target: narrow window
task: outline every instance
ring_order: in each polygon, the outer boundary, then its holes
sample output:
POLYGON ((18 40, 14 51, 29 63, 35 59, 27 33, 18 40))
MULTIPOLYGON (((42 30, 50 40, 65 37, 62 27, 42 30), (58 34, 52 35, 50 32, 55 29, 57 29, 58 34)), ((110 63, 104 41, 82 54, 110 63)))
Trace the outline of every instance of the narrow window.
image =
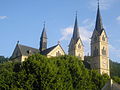
POLYGON ((105 38, 103 34, 102 39, 104 42, 105 40, 105 38))
POLYGON ((102 55, 106 55, 106 51, 104 46, 102 50, 102 55))
POLYGON ((81 47, 80 43, 78 46, 79 50, 81 47))
POLYGON ((93 54, 93 56, 97 56, 99 53, 97 48, 95 47, 93 54))
POLYGON ((95 35, 94 40, 96 43, 97 39, 97 36, 95 35))

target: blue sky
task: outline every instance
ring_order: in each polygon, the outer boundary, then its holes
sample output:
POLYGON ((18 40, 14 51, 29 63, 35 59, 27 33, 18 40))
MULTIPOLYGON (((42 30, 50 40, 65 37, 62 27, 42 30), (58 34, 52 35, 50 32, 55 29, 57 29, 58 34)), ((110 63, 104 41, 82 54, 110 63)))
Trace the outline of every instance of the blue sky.
MULTIPOLYGON (((0 0, 0 55, 7 56, 5 57, 10 57, 15 47, 18 40, 19 40, 21 44, 29 46, 36 48, 40 48, 39 47, 40 36, 43 28, 43 22, 46 21, 46 28, 48 39, 48 47, 53 46, 51 45, 56 45, 59 40, 66 53, 67 53, 68 47, 72 33, 74 23, 75 15, 76 10, 78 13, 78 21, 80 29, 80 35, 83 41, 85 49, 85 54, 88 54, 90 51, 90 43, 89 43, 91 35, 94 29, 95 21, 96 18, 97 0, 0 0)), ((108 36, 109 40, 109 46, 110 58, 115 61, 120 62, 120 4, 120 0, 100 0, 100 7, 102 16, 102 20, 108 36)))

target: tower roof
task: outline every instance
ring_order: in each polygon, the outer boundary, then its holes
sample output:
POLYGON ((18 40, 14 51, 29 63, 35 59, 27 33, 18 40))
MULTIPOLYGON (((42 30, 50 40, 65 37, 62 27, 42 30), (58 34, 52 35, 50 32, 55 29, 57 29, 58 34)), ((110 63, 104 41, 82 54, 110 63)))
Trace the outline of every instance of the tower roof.
POLYGON ((44 22, 43 32, 42 30, 41 40, 43 38, 47 38, 47 36, 45 28, 45 24, 44 22))
POLYGON ((98 5, 97 14, 96 21, 95 30, 99 31, 98 32, 98 33, 102 33, 100 32, 104 29, 103 28, 102 20, 99 7, 99 3, 98 1, 98 5))
POLYGON ((73 34, 73 39, 79 39, 80 38, 79 33, 79 31, 77 19, 77 13, 76 15, 75 22, 73 34))

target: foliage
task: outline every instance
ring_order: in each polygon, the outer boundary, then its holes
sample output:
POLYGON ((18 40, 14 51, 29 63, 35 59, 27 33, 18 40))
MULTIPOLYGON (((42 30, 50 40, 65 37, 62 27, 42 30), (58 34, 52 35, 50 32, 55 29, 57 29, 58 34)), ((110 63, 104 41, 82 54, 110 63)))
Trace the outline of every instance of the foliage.
POLYGON ((120 84, 120 77, 115 76, 111 78, 117 83, 120 84))
MULTIPOLYGON (((120 63, 112 61, 113 60, 109 60, 110 68, 110 76, 112 77, 116 76, 120 77, 120 63)), ((91 56, 85 56, 84 59, 85 57, 85 61, 90 62, 91 62, 92 58, 91 56)))
POLYGON ((120 63, 114 62, 111 60, 110 61, 110 73, 112 77, 116 76, 120 77, 120 63))
POLYGON ((6 62, 10 59, 3 57, 5 56, 0 56, 0 63, 6 62))
POLYGON ((0 89, 11 90, 101 90, 101 89, 105 84, 109 78, 107 75, 100 75, 97 71, 91 70, 86 69, 81 61, 76 57, 64 55, 66 56, 64 56, 52 58, 46 58, 46 57, 39 54, 37 54, 29 57, 26 61, 22 63, 12 62, 8 62, 1 64, 0 65, 0 89))

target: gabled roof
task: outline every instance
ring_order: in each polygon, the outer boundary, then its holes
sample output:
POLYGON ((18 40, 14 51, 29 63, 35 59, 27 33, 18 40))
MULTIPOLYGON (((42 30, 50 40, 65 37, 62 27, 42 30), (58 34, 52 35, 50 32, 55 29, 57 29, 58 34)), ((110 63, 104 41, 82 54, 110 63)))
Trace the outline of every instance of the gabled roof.
POLYGON ((45 50, 40 52, 42 55, 46 55, 50 52, 55 48, 59 45, 58 44, 56 45, 51 47, 45 50))
POLYGON ((59 45, 63 51, 65 53, 63 49, 60 44, 58 44, 56 45, 51 47, 39 53, 43 54, 41 55, 46 55, 52 51, 53 50, 59 45))
POLYGON ((20 51, 23 56, 28 56, 32 54, 39 53, 39 49, 34 48, 27 46, 19 44, 17 45, 20 51))

